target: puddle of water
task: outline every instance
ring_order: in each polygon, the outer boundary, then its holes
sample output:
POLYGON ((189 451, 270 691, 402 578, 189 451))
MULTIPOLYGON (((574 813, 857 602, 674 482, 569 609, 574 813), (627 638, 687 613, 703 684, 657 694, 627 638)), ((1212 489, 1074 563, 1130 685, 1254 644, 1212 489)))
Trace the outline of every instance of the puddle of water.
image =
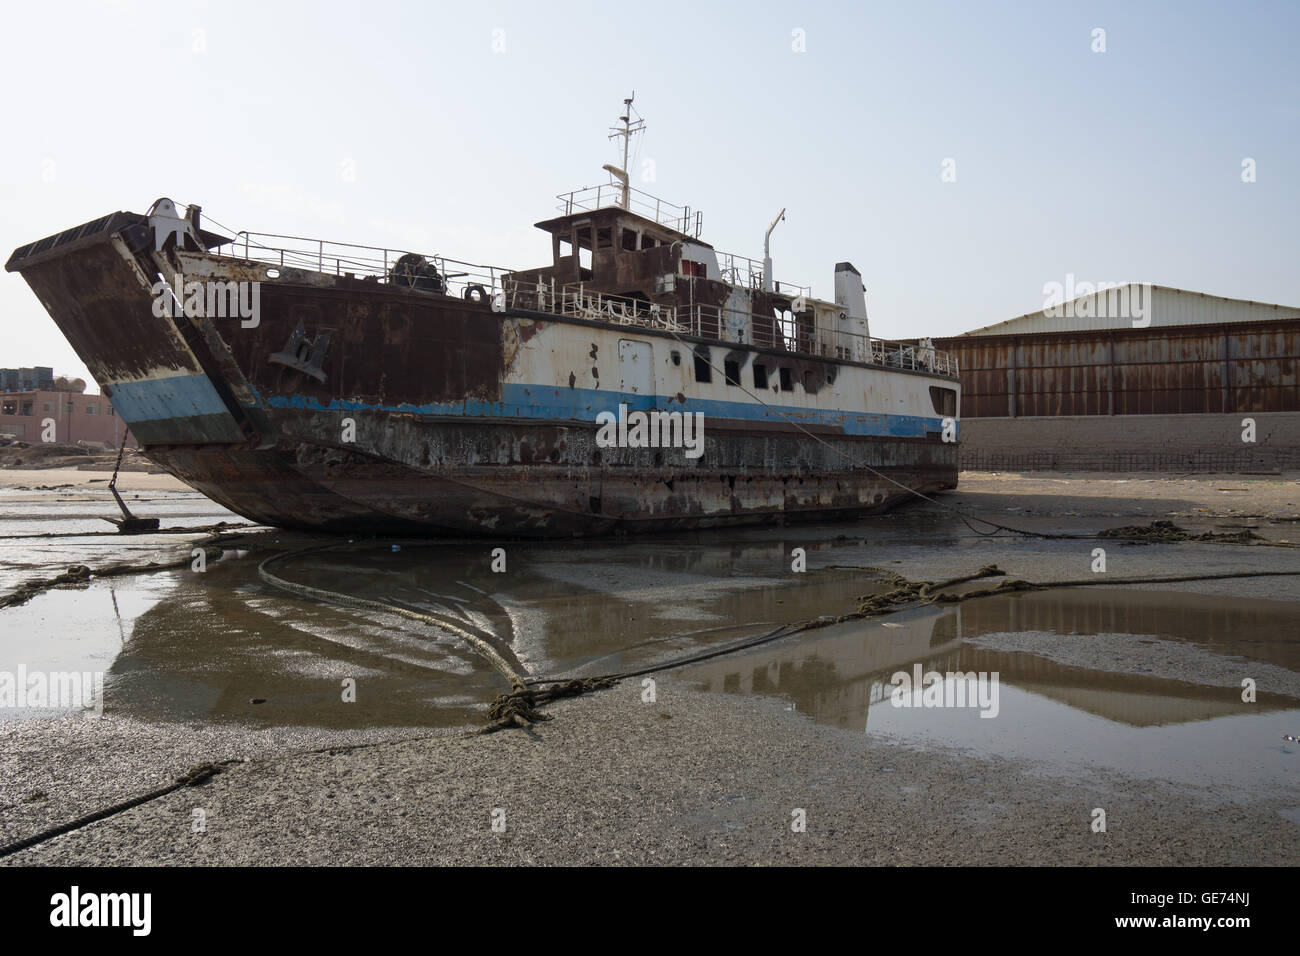
MULTIPOLYGON (((102 491, 39 492, 20 489, 0 489, 0 590, 11 589, 32 578, 47 578, 75 564, 98 565, 119 562, 143 563, 171 558, 178 539, 173 535, 143 535, 124 537, 114 534, 105 517, 121 515, 114 502, 102 491)), ((242 522, 239 517, 194 492, 153 492, 139 496, 125 495, 128 505, 139 513, 159 518, 162 528, 205 526, 221 521, 242 522)))
POLYGON ((259 725, 301 725, 337 728, 463 724, 479 718, 482 702, 501 690, 473 653, 449 636, 415 635, 403 619, 346 611, 268 591, 255 576, 256 561, 238 553, 209 564, 205 573, 172 572, 99 580, 78 591, 50 591, 5 612, 9 635, 0 651, 0 670, 13 672, 19 663, 32 670, 105 670, 105 712, 156 720, 236 720, 259 725), (355 681, 355 700, 344 703, 345 680, 355 681), (64 637, 81 655, 55 653, 64 637))
POLYGON ((960 605, 903 612, 883 621, 854 622, 687 668, 682 673, 706 690, 780 696, 815 721, 881 737, 1033 761, 1061 769, 1106 768, 1135 776, 1259 793, 1276 786, 1300 786, 1300 747, 1280 739, 1300 726, 1300 678, 1268 667, 1300 670, 1300 606, 1290 603, 1118 590, 1044 592, 988 598, 960 605), (895 707, 892 680, 899 671, 911 677, 918 663, 924 673, 998 674, 996 716, 982 717, 980 707, 895 707), (1148 647, 1173 646, 1175 673, 1229 680, 1228 686, 1211 686, 1160 673, 1132 673, 1070 663, 1071 656, 1091 659, 1087 646, 1091 637, 1125 644, 1139 667, 1148 647), (1262 674, 1254 703, 1243 702, 1239 677, 1262 674), (1046 646, 1058 659, 1018 648, 1046 646))
MULTIPOLYGON (((200 574, 185 571, 96 580, 80 589, 51 591, 3 613, 7 635, 0 643, 0 671, 105 670, 106 710, 147 719, 176 720, 208 719, 330 727, 462 725, 482 720, 483 705, 505 689, 499 676, 456 635, 378 612, 325 605, 266 586, 255 573, 262 556, 232 553, 200 574), (342 681, 356 680, 356 701, 342 706, 342 681), (56 652, 66 636, 69 653, 56 652)), ((669 542, 631 548, 611 544, 511 545, 508 575, 491 571, 492 545, 477 543, 374 545, 304 555, 275 566, 276 574, 308 586, 401 603, 479 632, 527 673, 614 672, 752 633, 755 626, 815 617, 829 607, 846 608, 874 584, 855 571, 802 575, 800 588, 770 573, 790 550, 782 543, 698 550, 669 542)), ((79 538, 48 545, 44 555, 83 557, 79 538)), ((151 542, 134 538, 132 561, 148 553, 151 542)), ((299 543, 281 532, 267 532, 265 542, 299 543)))
MULTIPOLYGON (((1003 596, 826 627, 677 671, 708 691, 775 695, 817 723, 881 737, 1037 761, 1050 768, 1113 768, 1135 776, 1253 792, 1300 783, 1300 748, 1280 739, 1300 728, 1300 604, 1118 589, 1089 589, 1003 596), (998 717, 982 719, 978 708, 896 708, 890 703, 890 679, 920 664, 924 671, 998 673, 998 717), (1242 703, 1238 674, 1259 678, 1257 702, 1242 703)), ((481 721, 484 704, 504 689, 499 676, 453 634, 368 610, 321 605, 265 585, 256 575, 258 555, 232 553, 203 573, 175 572, 95 582, 79 590, 52 592, 4 613, 0 668, 104 669, 106 712, 157 720, 207 720, 336 728, 459 725, 481 721), (343 703, 344 680, 356 681, 356 702, 343 703)), ((791 538, 757 531, 715 537, 507 545, 507 574, 492 572, 492 542, 365 544, 297 557, 274 567, 277 574, 299 583, 418 608, 481 634, 533 675, 612 673, 703 650, 786 623, 848 611, 879 583, 857 569, 788 573, 791 546, 807 547, 812 566, 835 564, 863 538, 791 538)), ((297 546, 294 536, 269 531, 263 542, 297 546)), ((913 527, 895 522, 893 535, 915 540, 913 527)))

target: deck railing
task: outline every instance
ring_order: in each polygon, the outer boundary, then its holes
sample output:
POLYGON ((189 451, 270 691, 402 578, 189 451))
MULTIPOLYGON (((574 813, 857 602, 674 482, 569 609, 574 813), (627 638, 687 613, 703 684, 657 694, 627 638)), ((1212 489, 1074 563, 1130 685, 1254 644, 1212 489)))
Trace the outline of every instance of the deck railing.
MULTIPOLYGON (((759 261, 742 255, 715 250, 723 280, 740 287, 754 290, 762 288, 763 278, 763 263, 759 261)), ((794 297, 802 296, 811 297, 811 285, 802 285, 781 281, 775 281, 773 291, 794 297)))
POLYGON ((958 372, 957 356, 922 344, 885 341, 847 331, 811 327, 793 318, 788 320, 704 304, 670 307, 592 290, 583 283, 565 284, 507 281, 502 303, 505 309, 522 309, 596 321, 658 329, 698 337, 887 367, 929 371, 956 377, 958 372))
MULTIPOLYGON (((385 283, 391 282, 392 269, 407 251, 291 236, 241 231, 232 244, 212 250, 213 254, 266 263, 281 268, 291 268, 340 276, 349 275, 360 278, 372 278, 385 283)), ((444 292, 461 298, 472 286, 481 286, 489 296, 500 292, 501 277, 513 270, 484 264, 470 263, 435 255, 422 256, 437 272, 444 292)))
MULTIPOLYGON (((890 342, 846 331, 813 328, 793 317, 786 319, 703 304, 672 307, 597 291, 582 283, 529 282, 511 278, 512 270, 433 255, 422 257, 437 270, 442 293, 463 299, 476 285, 499 310, 524 309, 568 317, 662 330, 685 335, 889 367, 930 371, 958 376, 957 356, 915 343, 890 342)), ((272 234, 240 232, 234 242, 211 253, 278 267, 392 283, 391 271, 404 251, 272 234)))
MULTIPOLYGON (((698 239, 702 231, 702 213, 698 210, 693 212, 689 206, 679 206, 642 191, 629 187, 629 211, 679 232, 698 239)), ((616 183, 610 183, 591 187, 586 187, 558 195, 559 203, 558 208, 565 216, 581 211, 592 211, 603 208, 621 207, 623 185, 616 183)))

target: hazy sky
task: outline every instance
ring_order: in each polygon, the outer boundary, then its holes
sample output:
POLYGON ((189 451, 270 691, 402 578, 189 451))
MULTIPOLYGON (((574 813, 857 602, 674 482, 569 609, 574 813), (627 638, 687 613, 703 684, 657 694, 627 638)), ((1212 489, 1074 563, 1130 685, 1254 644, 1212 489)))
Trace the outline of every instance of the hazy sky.
MULTIPOLYGON (((608 179, 600 165, 618 158, 606 134, 631 90, 649 129, 637 141, 636 186, 704 212, 704 238, 719 248, 761 258, 763 230, 782 205, 789 213, 772 238, 777 275, 831 297, 833 263, 849 259, 863 272, 873 335, 887 338, 957 333, 1039 309, 1047 282, 1135 280, 1267 302, 1300 305, 1300 3, 672 3, 152 3, 122 2, 7 5, 0 54, 8 134, 0 154, 0 252, 120 209, 143 212, 157 196, 201 204, 209 224, 402 248, 523 269, 549 261, 549 242, 532 224, 554 214, 554 194, 608 179), (1254 160, 1255 183, 1241 180, 1245 159, 1254 160)), ((82 376, 87 372, 19 276, 0 276, 1 367, 44 365, 82 376)))

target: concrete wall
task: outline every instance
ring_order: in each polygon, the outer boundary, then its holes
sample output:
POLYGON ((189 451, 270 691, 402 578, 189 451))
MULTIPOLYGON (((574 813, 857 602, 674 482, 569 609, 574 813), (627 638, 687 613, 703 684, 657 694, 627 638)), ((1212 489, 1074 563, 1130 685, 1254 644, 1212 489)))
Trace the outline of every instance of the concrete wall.
POLYGON ((961 418, 961 468, 970 470, 1047 471, 1086 471, 1267 472, 1282 469, 1300 469, 1300 412, 1262 412, 1233 414, 1197 414, 999 418, 961 418), (1256 423, 1255 444, 1242 442, 1243 419, 1249 417, 1256 423))

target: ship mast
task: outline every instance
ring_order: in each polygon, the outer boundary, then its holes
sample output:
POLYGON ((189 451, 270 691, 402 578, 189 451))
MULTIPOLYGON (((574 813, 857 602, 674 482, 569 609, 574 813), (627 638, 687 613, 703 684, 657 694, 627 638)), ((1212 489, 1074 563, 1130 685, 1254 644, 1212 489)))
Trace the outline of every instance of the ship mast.
POLYGON ((630 176, 628 170, 629 152, 631 136, 635 133, 645 130, 645 121, 638 116, 634 122, 631 118, 633 113, 632 106, 635 95, 634 90, 632 96, 624 99, 624 112, 618 117, 623 126, 611 128, 609 139, 623 137, 623 163, 620 169, 608 164, 604 167, 622 183, 621 207, 630 211, 630 176))

